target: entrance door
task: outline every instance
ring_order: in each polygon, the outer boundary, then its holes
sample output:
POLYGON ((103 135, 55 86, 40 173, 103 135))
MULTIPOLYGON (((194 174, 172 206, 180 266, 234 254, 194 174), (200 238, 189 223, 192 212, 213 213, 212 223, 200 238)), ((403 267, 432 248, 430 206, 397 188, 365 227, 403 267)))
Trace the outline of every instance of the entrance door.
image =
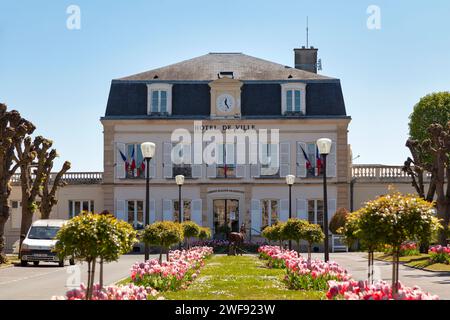
POLYGON ((217 199, 213 201, 214 225, 214 234, 225 234, 229 232, 239 232, 239 200, 235 199, 217 199))

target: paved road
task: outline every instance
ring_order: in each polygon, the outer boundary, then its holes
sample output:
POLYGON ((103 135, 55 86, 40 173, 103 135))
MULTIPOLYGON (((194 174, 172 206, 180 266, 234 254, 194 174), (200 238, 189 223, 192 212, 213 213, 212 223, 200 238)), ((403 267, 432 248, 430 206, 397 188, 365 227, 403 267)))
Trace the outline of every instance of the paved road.
MULTIPOLYGON (((78 264, 75 266, 69 266, 67 262, 64 268, 57 267, 57 264, 43 263, 39 266, 35 267, 31 264, 27 267, 14 266, 0 269, 0 300, 14 300, 18 299, 35 300, 49 299, 55 295, 63 295, 70 287, 79 285, 79 281, 87 283, 87 264, 78 264)), ((105 285, 111 284, 129 276, 129 269, 134 262, 143 260, 143 255, 124 255, 116 262, 105 264, 104 271, 104 281, 105 285)))
MULTIPOLYGON (((400 265, 400 280, 404 285, 411 286, 418 285, 423 290, 433 294, 437 294, 441 299, 450 300, 450 272, 432 272, 415 269, 400 265)), ((356 280, 362 280, 367 279, 367 254, 363 253, 334 253, 330 254, 330 259, 335 261, 348 270, 356 280)), ((392 263, 375 260, 374 278, 387 281, 391 281, 392 263)), ((315 256, 323 259, 323 254, 312 254, 315 256)))

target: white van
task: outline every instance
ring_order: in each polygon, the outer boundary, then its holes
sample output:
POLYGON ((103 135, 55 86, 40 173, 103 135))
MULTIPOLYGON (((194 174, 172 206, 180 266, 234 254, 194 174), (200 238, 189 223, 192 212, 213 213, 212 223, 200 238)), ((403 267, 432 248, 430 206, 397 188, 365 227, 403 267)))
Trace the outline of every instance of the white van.
MULTIPOLYGON (((58 263, 60 267, 64 267, 64 260, 59 258, 53 250, 57 241, 55 238, 58 231, 68 220, 38 220, 33 223, 28 232, 24 240, 20 249, 20 258, 22 266, 27 266, 28 262, 32 262, 36 267, 40 261, 49 262, 54 262, 58 263)), ((70 258, 70 264, 74 265, 74 260, 70 258)))

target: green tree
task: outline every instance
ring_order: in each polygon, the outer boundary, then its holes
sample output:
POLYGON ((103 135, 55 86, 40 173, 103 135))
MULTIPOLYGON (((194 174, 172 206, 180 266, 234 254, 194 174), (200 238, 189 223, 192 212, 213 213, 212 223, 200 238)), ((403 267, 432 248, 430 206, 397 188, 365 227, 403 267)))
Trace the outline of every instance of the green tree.
POLYGON ((347 221, 351 222, 352 236, 361 240, 370 247, 369 251, 382 244, 392 245, 393 251, 392 287, 394 292, 398 291, 400 246, 404 241, 418 241, 432 238, 433 232, 438 230, 440 226, 439 222, 433 215, 434 211, 433 204, 413 195, 403 195, 399 193, 390 193, 367 203, 354 217, 356 217, 356 222, 351 218, 347 221))
POLYGON ((347 217, 349 213, 347 209, 343 208, 339 208, 333 216, 329 224, 329 230, 334 234, 339 234, 339 229, 344 227, 346 222, 347 217))
POLYGON ((263 231, 262 232, 262 236, 266 238, 266 239, 270 241, 274 241, 279 243, 280 249, 282 248, 282 244, 283 240, 286 240, 284 236, 283 231, 284 223, 280 222, 278 222, 270 226, 265 227, 263 231))
POLYGON ((211 238, 211 230, 209 228, 205 227, 200 227, 199 233, 198 234, 198 238, 201 240, 205 240, 211 238))
POLYGON ((287 240, 291 240, 296 241, 298 246, 298 250, 300 250, 300 242, 303 238, 304 233, 303 232, 305 227, 307 226, 308 222, 304 220, 293 218, 286 220, 282 229, 282 234, 284 239, 287 240))
MULTIPOLYGON (((450 181, 450 92, 438 92, 423 97, 415 107, 413 112, 410 116, 409 129, 410 127, 410 136, 406 143, 412 155, 405 161, 403 169, 411 178, 412 184, 419 196, 430 202, 432 202, 436 194, 436 205, 438 217, 442 219, 444 227, 439 235, 439 242, 444 245, 446 244, 448 230, 448 226, 450 221, 450 189, 446 187, 445 181, 450 181), (426 191, 425 174, 431 174, 428 191, 426 191)), ((421 244, 421 251, 427 250, 428 243, 421 244)))
POLYGON ((110 215, 101 215, 90 213, 83 213, 67 222, 59 231, 56 238, 58 241, 55 247, 55 250, 60 258, 62 258, 70 256, 75 259, 87 262, 88 266, 88 278, 86 299, 92 299, 92 290, 95 277, 96 261, 99 257, 108 262, 113 261, 117 261, 120 255, 129 252, 136 241, 136 233, 132 227, 126 222, 118 220, 110 215))
POLYGON ((183 230, 182 226, 178 223, 170 221, 159 221, 147 226, 144 230, 143 235, 143 242, 149 245, 155 245, 160 246, 160 254, 159 258, 160 264, 162 261, 162 255, 164 247, 168 251, 170 247, 172 245, 182 241, 183 239, 183 230))
POLYGON ((183 233, 187 246, 187 248, 190 248, 190 245, 189 238, 196 237, 198 237, 200 230, 200 226, 195 223, 196 222, 190 221, 186 221, 182 223, 183 233))
POLYGON ((301 237, 302 239, 307 241, 308 243, 308 261, 311 261, 311 257, 312 247, 314 243, 320 243, 324 241, 325 236, 320 225, 310 223, 305 221, 306 223, 302 225, 301 233, 301 237))

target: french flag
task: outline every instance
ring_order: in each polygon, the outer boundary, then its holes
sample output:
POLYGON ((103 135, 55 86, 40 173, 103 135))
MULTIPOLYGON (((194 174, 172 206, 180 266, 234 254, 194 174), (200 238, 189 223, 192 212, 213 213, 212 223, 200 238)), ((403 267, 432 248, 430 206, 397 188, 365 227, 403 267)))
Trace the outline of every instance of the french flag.
POLYGON ((132 152, 131 159, 131 164, 130 168, 133 172, 136 167, 135 154, 135 152, 134 147, 132 152))
POLYGON ((123 161, 125 162, 125 169, 127 173, 129 168, 129 163, 126 157, 120 149, 119 152, 123 161))
POLYGON ((301 149, 306 161, 306 166, 307 170, 311 169, 312 166, 310 161, 305 151, 301 145, 300 147, 301 149))
POLYGON ((318 148, 316 145, 316 161, 317 175, 320 175, 322 167, 322 163, 321 154, 320 156, 318 148))

